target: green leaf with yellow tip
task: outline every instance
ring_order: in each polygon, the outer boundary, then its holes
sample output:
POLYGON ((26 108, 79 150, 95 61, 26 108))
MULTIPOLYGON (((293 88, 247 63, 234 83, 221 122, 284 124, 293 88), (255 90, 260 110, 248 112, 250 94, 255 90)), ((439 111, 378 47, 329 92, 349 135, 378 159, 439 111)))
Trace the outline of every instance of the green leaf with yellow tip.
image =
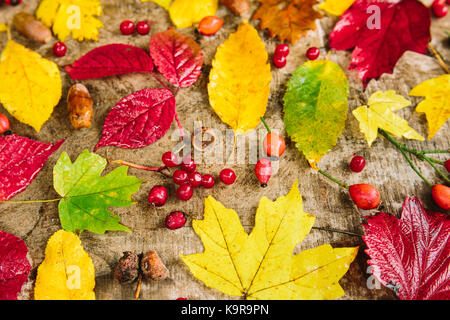
POLYGON ((61 155, 53 171, 55 191, 64 198, 59 203, 59 214, 62 226, 66 231, 79 232, 86 230, 96 233, 101 234, 108 230, 115 230, 130 231, 127 227, 120 224, 120 218, 107 208, 114 207, 125 207, 135 204, 131 200, 131 195, 138 191, 142 181, 135 177, 127 175, 127 167, 121 166, 104 176, 100 176, 106 166, 107 161, 99 155, 85 150, 73 164, 66 152, 61 155))
POLYGON ((320 159, 334 147, 345 126, 347 118, 349 87, 346 75, 336 63, 326 60, 317 60, 307 62, 295 70, 287 85, 287 90, 284 97, 284 121, 287 132, 298 148, 305 156, 315 170, 320 159))
POLYGON ((235 211, 227 208, 211 196, 205 199, 204 219, 193 221, 194 232, 201 238, 205 252, 182 256, 181 257, 194 276, 210 287, 232 296, 238 296, 248 299, 334 299, 344 295, 344 291, 337 281, 345 275, 359 248, 334 248, 328 244, 312 249, 306 250, 296 255, 292 255, 294 248, 310 232, 315 220, 314 216, 303 212, 302 201, 296 180, 290 192, 274 201, 264 197, 260 200, 255 219, 255 226, 249 236, 244 230, 235 211))

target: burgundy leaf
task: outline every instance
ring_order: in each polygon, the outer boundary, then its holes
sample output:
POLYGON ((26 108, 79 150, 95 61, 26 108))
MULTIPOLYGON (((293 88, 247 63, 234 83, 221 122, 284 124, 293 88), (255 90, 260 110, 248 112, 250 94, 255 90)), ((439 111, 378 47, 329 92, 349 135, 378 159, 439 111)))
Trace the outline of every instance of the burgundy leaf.
POLYGON ((102 137, 95 150, 101 147, 110 145, 128 149, 138 148, 149 145, 158 140, 165 135, 174 119, 176 102, 175 98, 170 90, 164 89, 143 89, 128 96, 123 99, 110 111, 105 120, 102 137))
POLYGON ((357 69, 365 85, 370 79, 379 77, 384 73, 391 73, 400 57, 408 50, 414 51, 423 54, 427 52, 427 46, 431 38, 430 31, 430 10, 417 0, 358 0, 340 17, 340 21, 336 24, 333 31, 330 35, 330 47, 339 50, 345 50, 354 48, 352 55, 352 60, 349 69, 357 69), (377 11, 372 10, 379 7, 379 26, 375 24, 377 11))
POLYGON ((86 54, 76 61, 71 65, 65 66, 65 71, 69 74, 72 79, 80 80, 89 79, 93 79, 129 73, 136 73, 151 72, 153 69, 153 64, 152 60, 145 50, 140 48, 123 44, 111 44, 96 48, 86 54))
POLYGON ((383 285, 394 288, 401 299, 408 300, 418 300, 439 299, 448 300, 450 296, 450 217, 445 214, 425 211, 420 201, 416 198, 407 197, 404 202, 401 220, 392 215, 381 212, 374 216, 367 218, 368 223, 364 226, 366 234, 363 238, 368 248, 365 252, 372 258, 367 262, 374 267, 373 273, 383 285))
POLYGON ((21 290, 24 283, 28 281, 28 276, 31 269, 31 265, 27 258, 28 249, 24 241, 13 235, 0 230, 0 300, 17 300, 17 295, 21 290))
POLYGON ((23 137, 15 135, 0 137, 0 201, 5 201, 26 189, 27 187, 38 174, 43 167, 50 155, 60 147, 64 140, 62 140, 54 144, 36 141, 23 137))
POLYGON ((188 87, 197 81, 201 73, 204 57, 200 47, 193 39, 185 35, 179 33, 172 28, 164 32, 157 33, 151 38, 150 45, 150 53, 159 72, 173 85, 179 87, 188 87))

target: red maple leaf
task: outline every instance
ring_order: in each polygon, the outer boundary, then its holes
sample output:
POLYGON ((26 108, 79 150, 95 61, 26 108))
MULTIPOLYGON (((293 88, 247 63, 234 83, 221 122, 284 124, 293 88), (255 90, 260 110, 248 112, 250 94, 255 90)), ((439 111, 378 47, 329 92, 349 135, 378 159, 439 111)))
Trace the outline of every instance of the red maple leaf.
POLYGON ((380 0, 357 0, 341 17, 330 36, 330 47, 339 50, 345 50, 354 48, 352 55, 352 60, 349 69, 357 69, 362 80, 365 85, 371 79, 380 77, 384 73, 391 73, 400 57, 408 50, 424 54, 427 52, 427 46, 431 38, 430 31, 431 20, 430 15, 430 10, 417 0, 390 0, 386 1, 380 0), (379 18, 379 25, 377 26, 377 14, 379 18))
POLYGON ((416 198, 407 197, 404 202, 401 220, 392 215, 381 212, 367 219, 368 223, 364 226, 366 234, 363 238, 368 248, 365 252, 372 258, 367 262, 374 267, 373 273, 383 285, 394 288, 400 299, 407 300, 446 300, 450 298, 450 217, 445 214, 425 211, 420 201, 416 198))
POLYGON ((27 258, 28 249, 24 241, 11 234, 4 232, 0 230, 0 300, 17 300, 17 293, 21 291, 22 285, 28 280, 28 276, 31 269, 31 265, 27 258))

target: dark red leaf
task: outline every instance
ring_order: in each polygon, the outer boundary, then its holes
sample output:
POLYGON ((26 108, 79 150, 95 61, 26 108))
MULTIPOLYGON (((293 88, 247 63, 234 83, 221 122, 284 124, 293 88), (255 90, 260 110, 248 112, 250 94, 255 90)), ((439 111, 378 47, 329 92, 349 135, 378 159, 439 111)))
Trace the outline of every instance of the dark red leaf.
POLYGON ((28 281, 28 276, 31 269, 31 265, 27 258, 28 249, 24 241, 13 235, 0 230, 0 300, 17 300, 17 295, 21 290, 24 283, 28 281))
POLYGON ((450 217, 445 214, 425 211, 420 201, 416 198, 407 197, 404 204, 401 219, 382 212, 374 216, 367 218, 368 223, 364 226, 366 234, 363 238, 368 248, 365 252, 372 258, 367 262, 374 267, 373 273, 383 285, 394 288, 401 299, 408 300, 418 300, 439 299, 448 300, 450 296, 450 217))
POLYGON ((136 73, 151 72, 153 69, 153 64, 152 60, 145 50, 140 48, 123 44, 111 44, 96 48, 86 54, 76 61, 71 65, 65 66, 65 71, 69 74, 71 78, 78 80, 101 78, 104 77, 129 73, 136 73))
POLYGON ((35 141, 27 138, 15 135, 8 135, 10 136, 0 137, 0 201, 5 201, 26 189, 27 187, 38 174, 46 162, 49 156, 60 147, 64 140, 62 140, 54 144, 35 141))
POLYGON ((187 87, 195 83, 201 73, 204 57, 200 47, 193 39, 185 35, 179 33, 172 28, 164 32, 157 33, 151 38, 150 45, 150 54, 159 72, 173 85, 179 87, 187 87))
POLYGON ((357 69, 365 85, 370 79, 379 77, 384 73, 391 73, 400 57, 408 50, 414 51, 423 54, 427 52, 427 46, 431 38, 430 33, 430 10, 417 0, 391 0, 387 1, 379 0, 357 0, 341 17, 330 36, 330 47, 339 50, 345 50, 353 48, 352 61, 349 69, 357 69), (380 9, 380 28, 368 28, 374 20, 368 20, 374 15, 374 11, 367 11, 369 7, 374 5, 380 9))
POLYGON ((165 135, 174 119, 176 102, 175 98, 170 90, 164 89, 146 89, 135 92, 123 99, 110 111, 105 120, 102 137, 95 150, 101 147, 110 145, 125 148, 138 148, 149 145, 158 140, 165 135))

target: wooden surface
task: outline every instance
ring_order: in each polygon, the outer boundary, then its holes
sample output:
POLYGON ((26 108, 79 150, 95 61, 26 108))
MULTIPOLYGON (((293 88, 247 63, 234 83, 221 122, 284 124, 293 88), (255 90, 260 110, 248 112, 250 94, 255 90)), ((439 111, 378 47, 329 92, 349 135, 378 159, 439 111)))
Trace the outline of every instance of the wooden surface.
MULTIPOLYGON (((213 190, 197 190, 192 200, 186 203, 176 200, 174 184, 160 175, 131 169, 130 173, 148 181, 133 197, 139 204, 127 208, 113 209, 133 232, 109 232, 103 235, 83 232, 81 238, 84 247, 94 261, 96 272, 96 299, 132 299, 135 285, 121 285, 112 279, 112 270, 125 249, 137 252, 157 250, 170 271, 170 279, 161 282, 143 283, 141 299, 174 299, 181 296, 191 299, 229 299, 218 291, 208 288, 191 275, 178 256, 203 251, 201 243, 191 227, 191 220, 202 218, 203 198, 211 194, 225 205, 237 211, 247 231, 251 231, 259 198, 264 195, 272 199, 287 193, 294 180, 298 178, 305 211, 317 217, 315 226, 332 228, 362 233, 363 216, 372 213, 359 210, 352 204, 346 191, 327 181, 312 170, 292 143, 288 140, 287 150, 281 160, 279 173, 272 177, 269 188, 261 189, 253 175, 253 164, 227 165, 236 171, 238 180, 232 188, 219 183, 213 190), (156 210, 147 204, 148 191, 156 184, 168 185, 170 195, 168 205, 156 210), (182 210, 190 217, 185 228, 174 231, 164 228, 164 217, 173 210, 182 210)), ((321 160, 320 167, 350 184, 361 182, 371 183, 379 188, 382 198, 381 209, 398 215, 405 195, 418 195, 430 209, 437 209, 432 203, 430 191, 402 158, 399 152, 380 136, 370 149, 359 130, 358 123, 349 111, 346 127, 335 148, 321 160), (367 168, 360 174, 353 174, 348 169, 348 163, 354 152, 363 155, 367 161, 367 168)), ((14 197, 14 200, 49 199, 57 197, 52 185, 52 169, 61 152, 66 150, 73 160, 85 149, 92 151, 100 136, 104 119, 110 109, 122 98, 140 89, 161 87, 149 74, 137 74, 82 81, 88 88, 94 101, 95 118, 92 128, 76 131, 70 125, 65 99, 68 89, 74 82, 62 70, 63 98, 40 133, 10 117, 13 131, 20 135, 47 142, 67 138, 63 146, 51 157, 42 171, 26 191, 14 197)), ((126 43, 148 49, 150 36, 121 36, 118 27, 122 20, 154 20, 150 34, 166 30, 171 24, 167 11, 151 2, 102 0, 104 14, 101 19, 106 27, 100 30, 99 43, 67 40, 68 54, 63 58, 54 58, 51 52, 53 42, 43 45, 33 43, 12 30, 14 40, 32 49, 61 66, 68 64, 95 47, 111 43, 126 43)), ((216 49, 236 28, 241 19, 233 15, 221 5, 217 14, 225 20, 224 26, 217 35, 209 38, 197 35, 192 27, 180 31, 198 40, 206 57, 202 75, 194 86, 180 90, 177 99, 177 110, 184 127, 191 132, 195 120, 201 119, 205 126, 226 130, 227 126, 220 121, 209 105, 206 87, 210 68, 216 49)), ((27 243, 33 263, 31 279, 35 279, 37 268, 44 258, 44 248, 49 237, 61 228, 56 203, 19 205, 7 204, 0 205, 0 229, 15 234, 27 243)), ((377 90, 394 89, 406 97, 412 87, 427 79, 444 73, 434 58, 413 53, 406 53, 398 63, 394 75, 383 75, 379 81, 372 81, 364 92, 355 72, 347 71, 351 53, 331 51, 329 59, 339 63, 349 77, 351 95, 364 99, 377 90)), ((327 243, 337 246, 362 246, 359 254, 349 271, 340 282, 347 294, 342 299, 395 299, 394 293, 388 289, 367 289, 367 258, 361 238, 342 234, 313 230, 295 252, 327 243)), ((311 31, 292 48, 286 68, 280 70, 272 68, 273 78, 266 116, 268 123, 285 134, 282 123, 282 100, 286 82, 295 68, 305 62, 305 50, 311 46, 321 47, 323 59, 327 53, 327 37, 336 21, 332 16, 317 21, 317 31, 311 31)), ((161 154, 177 145, 169 136, 177 131, 175 123, 166 136, 151 146, 135 150, 118 149, 113 147, 103 148, 98 151, 102 156, 108 149, 110 158, 118 158, 149 165, 159 165, 161 154)), ((433 19, 433 44, 449 62, 450 52, 443 30, 450 30, 450 15, 443 19, 433 19)), ((432 141, 420 142, 406 141, 406 145, 420 149, 449 148, 449 126, 447 122, 432 141)), ((423 136, 427 136, 426 118, 411 107, 398 112, 423 136)), ((8 22, 16 11, 24 10, 33 13, 37 6, 38 0, 25 0, 21 6, 13 8, 4 5, 0 7, 0 22, 8 22)), ((198 171, 217 175, 224 165, 201 164, 198 171)), ((431 181, 438 182, 437 176, 425 163, 415 163, 431 181)), ((260 30, 270 57, 277 43, 260 30)), ((0 49, 4 48, 7 38, 3 32, 0 36, 0 49)), ((352 98, 349 102, 351 111, 359 105, 352 98)), ((415 106, 419 99, 409 97, 415 106)), ((251 6, 252 12, 258 5, 254 2, 251 6)), ((0 113, 8 113, 0 106, 0 113)))

